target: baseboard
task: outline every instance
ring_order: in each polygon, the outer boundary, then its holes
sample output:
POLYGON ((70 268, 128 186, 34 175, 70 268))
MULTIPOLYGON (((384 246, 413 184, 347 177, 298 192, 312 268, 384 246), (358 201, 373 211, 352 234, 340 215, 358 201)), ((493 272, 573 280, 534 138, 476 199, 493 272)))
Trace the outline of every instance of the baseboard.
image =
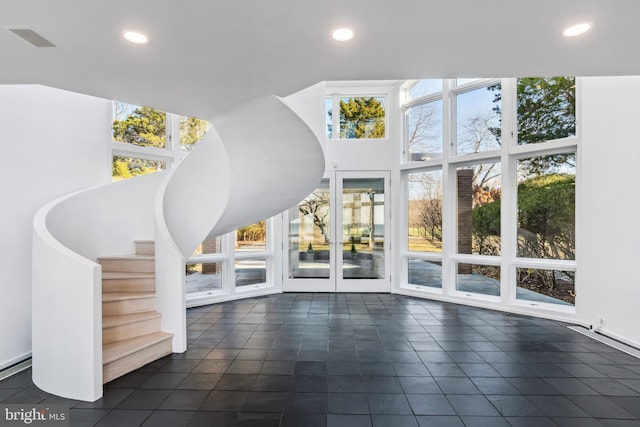
POLYGON ((15 357, 11 359, 4 361, 0 363, 0 371, 2 371, 14 365, 16 365, 27 360, 31 358, 32 354, 31 352, 27 352, 23 354, 15 357))
POLYGON ((615 335, 603 330, 599 331, 590 330, 586 328, 573 326, 569 326, 569 329, 589 337, 602 343, 639 359, 640 359, 640 348, 627 340, 615 336, 615 335))
POLYGON ((0 370, 0 381, 1 381, 26 369, 30 368, 32 364, 31 353, 29 352, 22 356, 17 358, 12 359, 17 362, 11 363, 11 361, 5 362, 1 365, 2 367, 0 370))

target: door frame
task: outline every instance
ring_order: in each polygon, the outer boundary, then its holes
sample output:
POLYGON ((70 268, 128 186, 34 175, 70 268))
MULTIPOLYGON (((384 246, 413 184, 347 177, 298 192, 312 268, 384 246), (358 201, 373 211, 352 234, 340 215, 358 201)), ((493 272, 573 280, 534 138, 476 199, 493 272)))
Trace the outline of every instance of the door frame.
POLYGON ((282 248, 283 270, 283 292, 356 292, 391 293, 391 255, 390 251, 391 233, 391 223, 390 204, 391 200, 390 187, 390 171, 341 171, 333 170, 325 173, 323 180, 329 180, 330 204, 330 220, 329 237, 330 243, 329 278, 289 278, 289 271, 290 213, 292 209, 297 209, 297 205, 283 213, 282 230, 283 241, 282 248), (342 271, 344 264, 342 238, 342 192, 344 179, 357 179, 360 178, 384 178, 384 230, 383 234, 384 276, 380 279, 351 279, 342 277, 342 271))

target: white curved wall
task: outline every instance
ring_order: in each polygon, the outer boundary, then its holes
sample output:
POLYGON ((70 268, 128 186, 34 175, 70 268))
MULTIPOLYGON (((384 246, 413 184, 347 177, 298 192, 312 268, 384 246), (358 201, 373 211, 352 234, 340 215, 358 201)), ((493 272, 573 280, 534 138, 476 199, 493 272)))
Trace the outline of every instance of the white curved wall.
POLYGON ((167 172, 159 172, 109 184, 76 194, 61 201, 47 215, 47 225, 51 234, 65 246, 86 258, 93 260, 99 257, 134 253, 134 240, 153 240, 155 227, 154 218, 154 204, 157 191, 167 172))
POLYGON ((102 396, 102 354, 101 267, 93 261, 100 256, 133 253, 133 240, 152 240, 155 230, 154 201, 157 190, 164 178, 162 172, 81 191, 52 202, 41 209, 34 218, 32 300, 33 381, 46 392, 73 399, 93 401, 102 396))
POLYGON ((272 216, 293 205, 308 195, 320 180, 324 172, 324 156, 320 145, 314 133, 303 120, 277 97, 266 97, 249 102, 213 123, 225 146, 231 172, 229 199, 223 215, 210 232, 211 236, 221 235, 238 227, 272 216))
POLYGON ((176 246, 184 257, 189 257, 199 243, 209 235, 215 236, 224 234, 244 225, 275 215, 305 197, 320 180, 324 171, 324 157, 317 138, 307 124, 280 99, 274 96, 252 100, 214 121, 213 127, 195 149, 173 172, 166 186, 162 207, 168 233, 172 236, 176 246))
POLYGON ((32 378, 35 384, 44 390, 66 398, 94 401, 102 396, 102 356, 101 267, 71 251, 56 241, 46 228, 46 216, 51 205, 47 205, 36 216, 34 223, 33 254, 34 265, 33 274, 32 378))

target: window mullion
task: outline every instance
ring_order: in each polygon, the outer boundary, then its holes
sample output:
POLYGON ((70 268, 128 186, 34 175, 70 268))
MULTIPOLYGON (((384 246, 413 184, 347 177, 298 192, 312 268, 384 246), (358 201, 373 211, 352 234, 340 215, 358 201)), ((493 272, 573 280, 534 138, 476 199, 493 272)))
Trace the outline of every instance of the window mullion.
POLYGON ((515 282, 515 271, 513 267, 513 263, 516 256, 517 240, 517 187, 516 164, 510 153, 516 144, 517 110, 517 102, 516 83, 515 79, 502 79, 502 100, 501 149, 502 179, 501 216, 500 220, 501 226, 501 304, 512 304, 516 297, 515 282))

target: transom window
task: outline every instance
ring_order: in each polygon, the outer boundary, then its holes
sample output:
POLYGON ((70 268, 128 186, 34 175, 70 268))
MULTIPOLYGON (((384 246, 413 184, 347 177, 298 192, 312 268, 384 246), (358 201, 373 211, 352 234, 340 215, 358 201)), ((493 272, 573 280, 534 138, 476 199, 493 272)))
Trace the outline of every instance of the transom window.
POLYGON ((386 123, 385 96, 349 96, 335 95, 326 99, 326 131, 327 139, 338 139, 342 140, 361 139, 381 139, 386 138, 386 123))

